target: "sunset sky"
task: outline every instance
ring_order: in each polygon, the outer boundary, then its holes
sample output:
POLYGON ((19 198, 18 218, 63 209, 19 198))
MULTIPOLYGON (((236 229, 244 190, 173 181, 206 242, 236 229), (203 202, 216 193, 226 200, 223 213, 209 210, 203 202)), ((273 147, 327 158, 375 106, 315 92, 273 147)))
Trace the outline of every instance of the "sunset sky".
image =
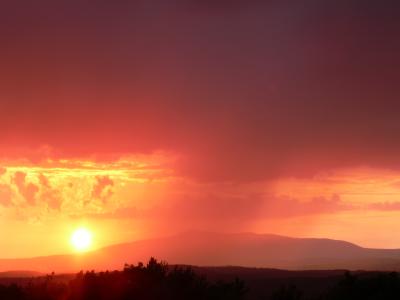
POLYGON ((322 237, 346 240, 367 247, 400 248, 400 170, 400 23, 395 13, 400 7, 398 1, 244 0, 146 0, 124 1, 47 0, 40 3, 33 1, 4 1, 0 9, 0 258, 71 253, 70 237, 76 228, 85 227, 93 233, 93 249, 112 244, 194 230, 225 232, 273 233, 298 237, 322 237))

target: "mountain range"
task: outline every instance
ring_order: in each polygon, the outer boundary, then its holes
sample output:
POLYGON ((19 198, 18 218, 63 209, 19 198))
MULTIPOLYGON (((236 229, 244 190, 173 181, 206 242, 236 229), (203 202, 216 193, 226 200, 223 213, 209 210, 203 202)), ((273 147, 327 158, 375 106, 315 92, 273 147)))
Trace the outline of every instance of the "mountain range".
POLYGON ((360 270, 400 270, 400 249, 376 249, 364 248, 348 242, 337 240, 313 238, 295 238, 268 234, 238 233, 233 234, 200 232, 189 232, 167 237, 143 240, 114 245, 78 255, 57 255, 28 258, 6 259, 0 259, 0 272, 15 270, 30 270, 49 273, 76 272, 82 270, 109 270, 120 269, 126 264, 135 264, 140 261, 146 262, 152 256, 160 260, 164 260, 171 264, 178 264, 202 266, 236 266, 293 270, 330 270, 337 269, 360 270))

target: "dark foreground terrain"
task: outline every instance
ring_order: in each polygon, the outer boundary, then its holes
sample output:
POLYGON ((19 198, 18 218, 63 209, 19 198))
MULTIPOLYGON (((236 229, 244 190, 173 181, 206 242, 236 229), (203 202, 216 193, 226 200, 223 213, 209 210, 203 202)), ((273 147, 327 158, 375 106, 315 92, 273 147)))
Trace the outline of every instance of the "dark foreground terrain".
POLYGON ((36 273, 23 272, 19 278, 12 277, 18 272, 0 274, 0 300, 95 300, 128 299, 158 300, 167 299, 181 300, 236 299, 251 300, 255 299, 292 300, 315 300, 400 299, 400 277, 398 273, 378 272, 348 272, 340 270, 328 271, 286 271, 282 270, 230 267, 202 267, 170 266, 153 258, 146 264, 126 265, 122 271, 100 272, 89 271, 76 274, 36 276, 36 273))

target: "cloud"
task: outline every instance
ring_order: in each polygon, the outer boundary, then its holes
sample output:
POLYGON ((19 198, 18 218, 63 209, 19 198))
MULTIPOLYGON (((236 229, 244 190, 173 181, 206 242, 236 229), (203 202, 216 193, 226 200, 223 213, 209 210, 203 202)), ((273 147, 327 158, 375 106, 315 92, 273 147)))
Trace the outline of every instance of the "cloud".
POLYGON ((0 205, 6 207, 12 206, 13 205, 12 200, 12 192, 9 186, 4 184, 0 184, 0 205))
POLYGON ((44 176, 41 172, 38 177, 39 179, 40 184, 44 187, 46 188, 50 188, 50 184, 48 179, 45 175, 44 176))
POLYGON ((373 210, 384 211, 400 211, 400 202, 376 202, 378 203, 373 203, 367 206, 367 209, 373 210))
POLYGON ((328 198, 324 197, 315 197, 307 201, 303 201, 293 198, 280 196, 256 194, 240 196, 235 196, 213 195, 209 194, 200 196, 190 195, 183 196, 179 199, 170 199, 150 209, 142 211, 140 215, 150 218, 168 220, 185 222, 198 221, 205 224, 220 223, 225 223, 230 224, 235 221, 238 226, 264 219, 280 219, 327 214, 333 214, 345 211, 358 209, 359 207, 344 203, 339 196, 335 194, 328 198))
POLYGON ((347 204, 342 201, 339 195, 333 194, 330 198, 322 197, 314 197, 308 201, 300 201, 296 199, 288 197, 276 197, 267 202, 266 207, 266 216, 274 218, 278 218, 291 217, 311 215, 328 214, 334 214, 342 211, 353 210, 357 208, 351 204, 347 204))
POLYGON ((50 208, 54 210, 60 210, 62 204, 64 200, 62 195, 59 189, 55 188, 52 187, 49 180, 45 175, 41 174, 40 173, 38 177, 41 188, 40 197, 41 201, 44 201, 48 206, 50 208))
MULTIPOLYGON (((43 155, 75 158, 107 155, 149 153, 160 150, 168 151, 180 157, 174 166, 179 175, 205 181, 252 181, 288 176, 311 176, 322 170, 363 165, 399 169, 398 158, 400 141, 396 138, 400 124, 398 116, 400 88, 397 84, 400 42, 398 26, 393 17, 393 8, 382 2, 349 0, 345 6, 333 1, 306 0, 288 5, 288 1, 251 1, 251 5, 238 1, 221 1, 205 4, 200 1, 176 1, 167 7, 163 0, 156 0, 151 7, 132 1, 116 4, 99 5, 96 10, 84 5, 77 10, 73 1, 51 5, 50 18, 38 23, 26 21, 41 14, 35 7, 17 9, 22 14, 14 17, 3 30, 13 29, 13 34, 2 34, 2 43, 10 45, 7 50, 0 50, 3 59, 0 75, 4 84, 0 95, 5 102, 0 113, 0 128, 8 128, 0 143, 1 156, 18 155, 18 149, 38 149, 45 143, 52 151, 44 151, 43 155), (148 14, 158 13, 153 26, 148 26, 148 14), (57 28, 66 34, 53 35, 50 28, 57 28), (360 11, 373 12, 374 18, 366 18, 360 11), (114 12, 106 19, 100 16, 109 11, 114 12), (28 25, 31 33, 27 39, 25 29, 28 25), (16 118, 20 121, 18 126, 11 126, 16 118), (41 43, 30 43, 37 36, 41 43), (71 26, 69 20, 75 20, 77 26, 71 26), (39 70, 32 77, 29 70, 39 70), (386 42, 382 43, 382 31, 386 42)), ((9 3, 0 13, 5 15, 16 9, 9 3)), ((31 153, 32 159, 37 159, 37 154, 31 153)))
POLYGON ((233 220, 241 221, 259 217, 261 213, 260 208, 263 204, 264 200, 262 197, 234 196, 222 196, 218 194, 208 193, 202 195, 186 193, 177 199, 169 199, 146 212, 150 215, 154 214, 154 217, 163 216, 172 219, 178 218, 187 219, 195 219, 205 221, 235 219, 233 220))
POLYGON ((25 199, 26 203, 32 206, 34 206, 36 202, 36 197, 39 190, 38 186, 30 182, 26 182, 26 176, 27 174, 23 172, 16 172, 12 180, 21 195, 25 199))
POLYGON ((310 216, 336 214, 345 211, 358 209, 357 206, 343 202, 338 195, 334 194, 329 197, 314 197, 306 201, 294 198, 253 192, 243 192, 235 195, 234 191, 226 192, 220 187, 215 191, 205 190, 199 193, 195 189, 187 191, 174 187, 174 192, 165 193, 157 199, 148 199, 144 202, 137 199, 129 204, 120 204, 114 203, 114 208, 104 206, 97 210, 73 212, 69 215, 73 218, 113 219, 125 219, 138 220, 142 222, 166 224, 170 223, 172 227, 185 228, 194 223, 210 226, 215 223, 223 227, 232 224, 240 228, 257 220, 270 219, 286 219, 303 216, 310 216), (154 203, 150 205, 146 203, 154 203))
POLYGON ((108 176, 99 176, 97 177, 96 178, 96 182, 94 186, 93 185, 92 196, 94 198, 99 199, 105 202, 113 195, 113 191, 112 188, 114 185, 114 181, 108 176))
POLYGON ((127 212, 121 208, 133 206, 128 200, 132 194, 139 193, 148 201, 152 200, 152 196, 145 196, 152 194, 156 195, 160 193, 159 188, 169 175, 160 164, 154 163, 152 159, 143 160, 136 157, 117 162, 77 161, 42 161, 36 164, 24 162, 8 162, 8 173, 0 178, 0 184, 11 191, 11 202, 13 206, 9 205, 8 196, 2 201, 9 206, 10 216, 16 210, 20 219, 33 215, 39 215, 43 218, 55 216, 65 216, 81 214, 104 214, 104 218, 128 217, 127 212), (114 200, 114 190, 117 185, 118 197, 114 200), (156 187, 147 191, 148 186, 156 187))
POLYGON ((71 214, 70 217, 74 219, 79 219, 83 218, 88 219, 86 218, 93 219, 135 219, 142 218, 144 214, 143 211, 140 210, 135 207, 121 207, 112 211, 104 212, 93 213, 89 213, 71 214))

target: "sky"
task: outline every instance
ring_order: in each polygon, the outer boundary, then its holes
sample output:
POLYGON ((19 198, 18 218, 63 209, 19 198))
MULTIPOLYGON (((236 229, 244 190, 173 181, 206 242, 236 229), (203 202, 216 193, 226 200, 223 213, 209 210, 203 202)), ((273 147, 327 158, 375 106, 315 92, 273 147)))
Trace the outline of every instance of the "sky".
POLYGON ((93 232, 93 249, 117 243, 193 230, 270 233, 302 237, 322 237, 346 240, 367 247, 400 248, 400 238, 392 234, 400 230, 400 139, 400 100, 400 40, 399 1, 267 0, 225 0, 209 1, 189 0, 81 1, 3 1, 0 8, 0 222, 0 257, 22 257, 73 252, 68 240, 74 229, 84 226, 93 232))

